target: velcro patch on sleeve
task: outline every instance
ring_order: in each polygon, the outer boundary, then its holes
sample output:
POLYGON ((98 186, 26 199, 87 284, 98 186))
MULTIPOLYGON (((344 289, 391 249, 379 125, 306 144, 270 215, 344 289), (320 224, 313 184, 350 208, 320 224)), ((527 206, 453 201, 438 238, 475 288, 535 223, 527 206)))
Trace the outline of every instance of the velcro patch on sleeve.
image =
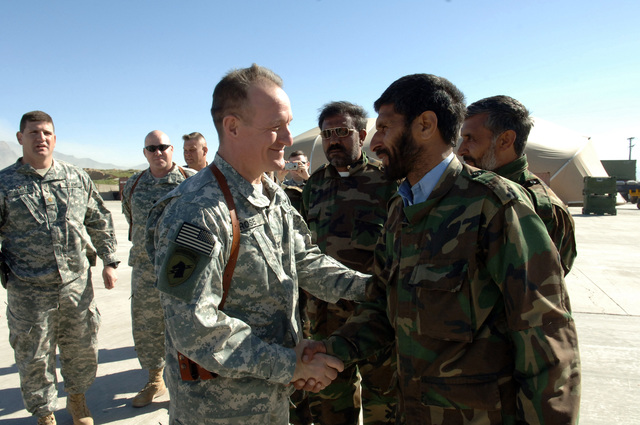
POLYGON ((168 248, 158 275, 157 288, 161 291, 189 303, 194 297, 194 294, 203 275, 208 273, 213 266, 212 258, 218 254, 221 248, 214 234, 197 226, 185 222, 180 225, 174 237, 169 237, 168 248))
POLYGON ((205 255, 210 256, 213 251, 214 245, 214 235, 207 231, 189 223, 185 222, 182 225, 176 237, 175 242, 179 245, 196 251, 205 255))

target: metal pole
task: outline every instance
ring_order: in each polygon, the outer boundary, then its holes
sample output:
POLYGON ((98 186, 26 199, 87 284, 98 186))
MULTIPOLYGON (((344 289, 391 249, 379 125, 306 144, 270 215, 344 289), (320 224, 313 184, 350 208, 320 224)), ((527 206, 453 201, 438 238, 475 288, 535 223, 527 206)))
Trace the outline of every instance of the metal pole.
POLYGON ((632 141, 636 138, 634 137, 630 137, 628 138, 629 144, 629 160, 631 160, 631 156, 632 148, 636 145, 632 145, 632 141))

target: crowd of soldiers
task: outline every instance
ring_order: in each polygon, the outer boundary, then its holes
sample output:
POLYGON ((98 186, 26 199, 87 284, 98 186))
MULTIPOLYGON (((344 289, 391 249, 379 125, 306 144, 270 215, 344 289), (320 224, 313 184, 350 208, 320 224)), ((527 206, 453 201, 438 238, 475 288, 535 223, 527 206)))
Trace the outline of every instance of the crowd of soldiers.
MULTIPOLYGON (((279 75, 256 64, 229 72, 215 87, 211 112, 220 147, 210 163, 205 139, 198 131, 183 136, 185 167, 173 162, 173 146, 166 134, 155 129, 145 137, 143 153, 150 167, 131 176, 122 192, 122 210, 129 224, 132 330, 140 366, 149 372, 149 380, 130 404, 139 408, 170 391, 170 424, 436 424, 577 424, 579 414, 580 362, 576 330, 564 279, 576 256, 574 225, 566 206, 541 179, 529 171, 524 150, 533 121, 523 104, 508 96, 492 96, 466 106, 462 92, 445 78, 427 74, 406 75, 392 83, 372 105, 378 114, 370 147, 377 160, 364 151, 368 117, 364 107, 345 101, 327 103, 320 111, 318 125, 327 162, 312 172, 307 154, 294 150, 285 161, 284 149, 293 146, 291 106, 279 75)), ((42 424, 54 424, 57 396, 55 357, 58 349, 69 410, 75 424, 94 424, 84 394, 95 378, 98 361, 96 340, 100 317, 94 301, 90 270, 92 251, 103 261, 104 287, 113 288, 117 278, 116 240, 111 215, 85 171, 52 157, 56 139, 52 117, 41 111, 24 113, 17 136, 24 156, 0 172, 0 235, 2 282, 7 291, 7 316, 25 407, 42 424)))

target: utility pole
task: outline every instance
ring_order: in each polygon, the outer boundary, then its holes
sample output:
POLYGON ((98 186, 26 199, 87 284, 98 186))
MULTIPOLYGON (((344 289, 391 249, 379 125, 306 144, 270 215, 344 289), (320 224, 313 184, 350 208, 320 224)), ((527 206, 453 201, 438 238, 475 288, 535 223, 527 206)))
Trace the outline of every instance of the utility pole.
POLYGON ((632 148, 636 145, 632 145, 632 141, 636 138, 634 137, 630 137, 628 138, 629 144, 629 160, 631 160, 631 156, 632 148))

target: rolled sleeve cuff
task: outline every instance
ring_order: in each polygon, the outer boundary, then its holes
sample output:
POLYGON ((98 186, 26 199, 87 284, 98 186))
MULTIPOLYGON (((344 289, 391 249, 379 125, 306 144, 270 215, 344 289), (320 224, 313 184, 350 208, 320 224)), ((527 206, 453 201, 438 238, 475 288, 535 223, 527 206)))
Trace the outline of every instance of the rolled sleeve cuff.
POLYGON ((109 264, 116 263, 120 263, 116 254, 114 253, 110 254, 109 254, 103 257, 101 257, 105 266, 109 264))
POLYGON ((351 351, 351 345, 345 338, 338 336, 332 335, 325 341, 325 345, 327 350, 327 354, 334 356, 338 358, 346 364, 351 362, 351 360, 355 357, 351 351))

